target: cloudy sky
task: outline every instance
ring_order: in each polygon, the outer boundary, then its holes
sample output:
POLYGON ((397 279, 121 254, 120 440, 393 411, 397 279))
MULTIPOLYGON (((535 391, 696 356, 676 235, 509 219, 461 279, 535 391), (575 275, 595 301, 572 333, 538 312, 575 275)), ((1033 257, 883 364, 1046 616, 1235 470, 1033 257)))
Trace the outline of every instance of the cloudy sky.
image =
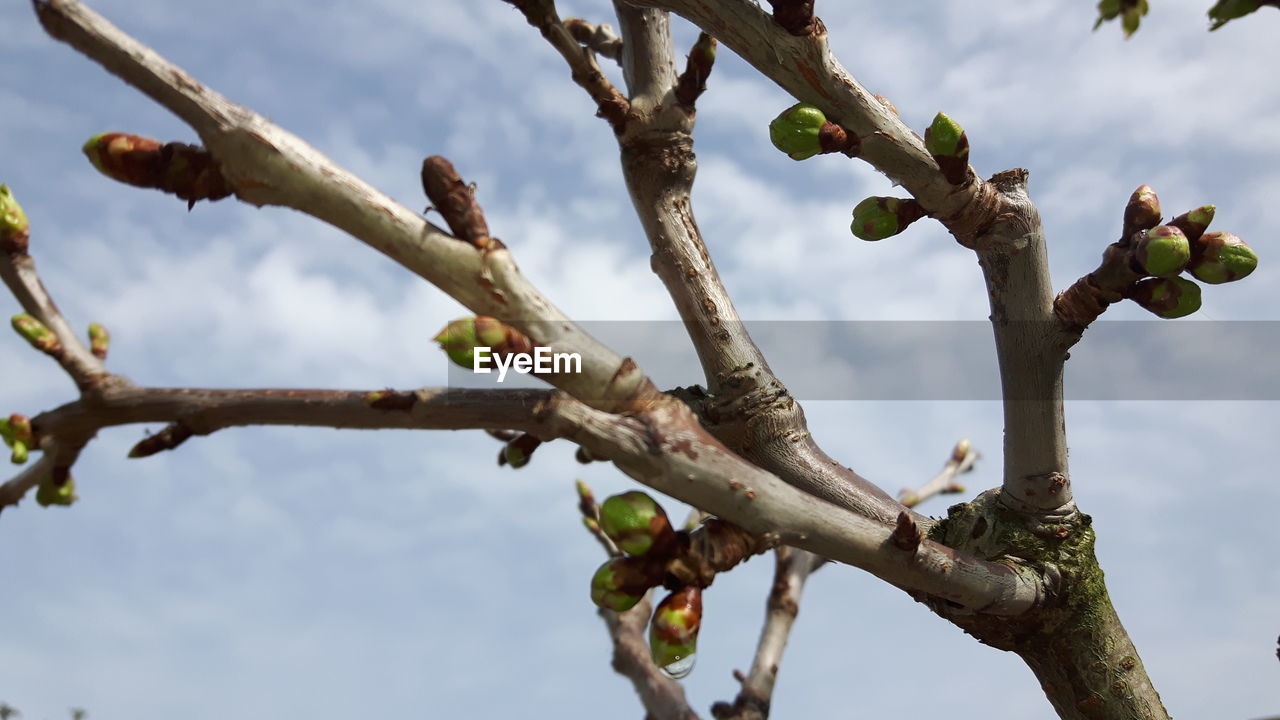
MULTIPOLYGON (((628 684, 609 669, 607 637, 586 595, 589 576, 603 558, 575 516, 572 479, 585 477, 602 496, 634 485, 604 465, 576 466, 569 446, 553 443, 518 473, 493 464, 498 446, 484 435, 275 429, 224 431, 148 460, 123 459, 144 428, 104 431, 76 467, 82 501, 68 511, 25 504, 0 516, 0 697, 33 718, 56 718, 78 705, 96 718, 437 717, 640 717, 628 684)), ((176 119, 40 30, 26 2, 0 7, 0 177, 22 201, 33 224, 33 253, 53 294, 74 325, 102 321, 114 334, 110 368, 148 386, 408 388, 445 382, 445 364, 428 339, 461 307, 369 248, 293 211, 202 203, 191 213, 170 197, 111 183, 92 171, 78 150, 88 136, 111 129, 194 142, 176 119)), ((261 112, 411 207, 424 206, 416 175, 423 155, 446 154, 475 183, 490 221, 530 277, 572 317, 599 322, 674 319, 623 188, 611 133, 540 36, 500 0, 193 2, 100 0, 93 7, 216 90, 261 112)), ((1093 268, 1133 187, 1152 183, 1171 213, 1214 202, 1218 223, 1257 247, 1263 264, 1246 283, 1206 288, 1204 310, 1184 322, 1279 321, 1280 136, 1279 13, 1269 12, 1206 34, 1205 0, 1157 0, 1139 35, 1126 42, 1113 24, 1091 34, 1092 2, 931 0, 914 3, 819 4, 837 55, 867 88, 888 96, 916 129, 942 109, 967 127, 979 173, 1025 166, 1048 232, 1057 287, 1093 268)), ((1280 627, 1272 402, 1132 394, 1115 381, 1116 400, 1073 400, 1067 410, 1076 499, 1095 519, 1112 596, 1171 712, 1179 716, 1249 719, 1280 712, 1275 642, 1280 627)), ((848 235, 849 209, 864 196, 892 192, 883 176, 837 155, 796 164, 768 146, 767 122, 791 100, 724 51, 699 107, 696 215, 744 318, 760 321, 978 321, 988 312, 975 258, 927 221, 888 241, 866 244, 848 235)), ((1052 715, 1034 679, 1017 657, 980 646, 894 589, 856 569, 828 567, 812 578, 779 681, 774 717, 1040 718, 1052 715)), ((784 381, 828 373, 840 390, 805 403, 815 435, 834 455, 893 492, 932 476, 957 438, 970 436, 986 457, 966 480, 974 491, 999 484, 999 404, 985 399, 900 399, 875 391, 877 374, 829 354, 791 354, 784 381)), ((773 563, 757 558, 709 589, 697 670, 684 682, 697 710, 735 694, 731 670, 749 666, 773 563)), ((10 334, 0 335, 0 411, 33 414, 74 398, 72 385, 53 365, 10 334)), ((1211 387, 1220 353, 1266 368, 1273 358, 1194 339, 1116 361, 1085 339, 1073 387, 1189 356, 1211 387)), ((608 2, 562 1, 562 14, 607 19, 608 2)), ((958 374, 927 336, 920 340, 941 377, 958 374)), ((641 333, 614 332, 621 349, 645 360, 641 333)), ((1150 318, 1130 305, 1109 311, 1109 321, 1150 318)), ((699 381, 677 367, 671 384, 699 381)), ((694 31, 678 22, 681 48, 694 31)))

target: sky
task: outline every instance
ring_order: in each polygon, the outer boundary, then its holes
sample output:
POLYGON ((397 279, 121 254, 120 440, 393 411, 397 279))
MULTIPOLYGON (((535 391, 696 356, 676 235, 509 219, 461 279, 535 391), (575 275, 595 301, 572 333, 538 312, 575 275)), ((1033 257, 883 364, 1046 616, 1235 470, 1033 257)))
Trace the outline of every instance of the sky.
MULTIPOLYGON (((483 434, 264 428, 222 431, 143 461, 124 457, 150 427, 104 430, 75 467, 81 501, 69 510, 25 503, 0 515, 0 698, 33 718, 55 718, 81 706, 94 718, 441 717, 641 717, 628 683, 609 668, 609 643, 586 592, 602 555, 577 518, 572 480, 585 478, 601 497, 636 485, 605 464, 577 465, 567 443, 546 444, 521 471, 496 467, 497 443, 483 434)), ((214 89, 262 113, 411 208, 426 206, 416 179, 423 156, 443 153, 476 185, 492 229, 549 299, 646 364, 647 334, 619 321, 672 321, 676 316, 648 262, 648 248, 623 187, 612 133, 536 31, 500 0, 196 2, 100 0, 91 6, 214 89)), ((429 338, 464 309, 367 246, 297 212, 221 202, 196 206, 101 178, 79 152, 88 136, 114 130, 194 143, 194 133, 138 93, 41 31, 27 2, 0 6, 0 175, 26 208, 42 278, 74 326, 101 321, 114 335, 109 368, 147 386, 409 388, 447 382, 446 363, 429 338)), ((1217 222, 1257 248, 1262 265, 1246 282, 1206 288, 1203 310, 1180 323, 1276 322, 1279 318, 1280 124, 1278 13, 1262 13, 1207 34, 1206 0, 1156 0, 1140 32, 1127 42, 1113 24, 1092 33, 1093 3, 926 0, 915 3, 818 3, 834 52, 866 88, 887 96, 918 131, 941 109, 966 126, 978 173, 1025 167, 1047 232, 1054 285, 1061 289, 1096 265, 1135 186, 1153 184, 1169 214, 1213 202, 1217 222)), ((1068 391, 1089 386, 1066 406, 1073 486, 1080 508, 1093 516, 1111 596, 1171 714, 1247 720, 1280 713, 1275 642, 1280 629, 1273 421, 1276 396, 1134 392, 1128 379, 1173 363, 1209 387, 1252 360, 1260 383, 1272 378, 1267 352, 1202 335, 1157 345, 1127 343, 1122 323, 1106 343, 1081 343, 1068 366, 1068 391)), ((911 371, 965 384, 990 348, 985 290, 974 257, 928 220, 877 244, 849 235, 849 211, 863 197, 894 192, 883 175, 839 155, 795 163, 768 145, 767 122, 793 101, 723 49, 698 110, 695 214, 743 318, 772 324, 853 321, 940 322, 970 333, 978 363, 953 364, 946 345, 924 336, 906 351, 933 361, 911 371)), ((775 718, 926 716, 998 719, 1053 717, 1035 680, 1017 657, 978 644, 895 589, 856 568, 825 567, 810 580, 773 699, 775 718)), ((932 477, 957 439, 968 436, 984 457, 965 481, 972 493, 1000 484, 1001 416, 992 397, 877 394, 884 373, 839 353, 786 351, 781 379, 830 378, 831 394, 801 393, 815 438, 833 455, 893 493, 932 477)), ((750 666, 773 561, 758 557, 708 588, 697 669, 683 683, 697 711, 736 694, 731 670, 750 666)), ((71 381, 13 334, 0 334, 0 411, 34 414, 75 398, 71 381)), ((696 368, 653 356, 669 385, 699 383, 696 368)), ((560 2, 562 15, 608 20, 609 2, 560 2)), ((1128 303, 1107 312, 1109 322, 1151 319, 1128 303)), ((677 47, 688 48, 696 31, 676 21, 677 47)), ((955 495, 920 508, 941 516, 955 495)))

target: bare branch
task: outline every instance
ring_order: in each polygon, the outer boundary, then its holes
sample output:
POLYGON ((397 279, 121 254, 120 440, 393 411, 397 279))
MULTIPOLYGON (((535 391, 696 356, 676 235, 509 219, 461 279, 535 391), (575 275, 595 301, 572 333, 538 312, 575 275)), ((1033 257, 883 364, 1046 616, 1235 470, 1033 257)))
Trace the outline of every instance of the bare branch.
POLYGON ((563 57, 571 69, 574 82, 581 86, 597 104, 598 115, 608 121, 617 134, 624 130, 630 108, 629 103, 600 70, 593 52, 588 48, 583 48, 559 17, 553 0, 505 0, 522 12, 529 23, 540 30, 543 36, 563 57))
POLYGON ((206 435, 227 427, 258 425, 283 425, 365 429, 456 429, 516 427, 546 433, 535 417, 535 408, 550 397, 549 391, 524 390, 424 389, 412 392, 283 389, 245 390, 141 388, 127 384, 103 387, 91 397, 71 402, 32 418, 34 437, 44 453, 38 464, 5 484, 0 492, 0 508, 16 503, 52 469, 69 470, 84 445, 102 428, 136 423, 171 422, 164 430, 139 442, 129 454, 137 459, 176 447, 193 435, 206 435), (385 398, 392 394, 410 398, 411 402, 386 403, 385 398))
POLYGON ((937 494, 961 493, 965 491, 965 486, 956 482, 957 477, 972 470, 976 461, 981 455, 973 449, 969 440, 965 439, 957 443, 941 471, 933 478, 916 490, 904 489, 899 494, 899 502, 908 507, 914 507, 937 494))
MULTIPOLYGON (((552 352, 576 352, 582 356, 582 372, 547 376, 543 379, 590 404, 606 409, 639 408, 660 394, 633 362, 617 355, 574 325, 520 274, 507 250, 482 251, 447 234, 337 165, 298 138, 248 109, 228 101, 75 0, 37 0, 37 16, 51 36, 68 43, 178 115, 198 132, 240 200, 259 205, 270 204, 294 208, 338 227, 436 285, 479 314, 495 317, 521 330, 552 352)), ((585 52, 573 42, 574 53, 585 52)))
POLYGON ((717 720, 763 720, 769 716, 772 695, 783 655, 790 633, 796 619, 805 583, 810 573, 822 565, 823 559, 804 551, 784 546, 775 550, 775 574, 766 605, 766 616, 750 672, 745 676, 736 673, 741 681, 741 688, 733 703, 716 703, 711 710, 717 720))
MULTIPOLYGON (((624 176, 634 205, 653 252, 651 264, 671 296, 697 352, 711 396, 687 397, 699 410, 719 439, 754 463, 776 474, 799 488, 835 504, 886 522, 892 522, 902 507, 879 488, 828 456, 810 437, 801 407, 791 397, 747 332, 719 276, 696 222, 690 196, 696 170, 692 135, 693 115, 666 111, 638 115, 619 139, 624 176)), ((654 99, 640 100, 641 95, 669 88, 672 48, 665 13, 618 6, 628 67, 634 68, 627 78, 633 104, 647 107, 654 99), (646 67, 653 77, 640 74, 646 67)))
POLYGON ((95 386, 109 376, 101 360, 84 345, 59 310, 38 276, 35 262, 26 250, 24 242, 24 247, 13 246, 0 251, 0 277, 16 298, 25 311, 51 332, 56 339, 56 349, 48 352, 63 368, 82 391, 95 386))

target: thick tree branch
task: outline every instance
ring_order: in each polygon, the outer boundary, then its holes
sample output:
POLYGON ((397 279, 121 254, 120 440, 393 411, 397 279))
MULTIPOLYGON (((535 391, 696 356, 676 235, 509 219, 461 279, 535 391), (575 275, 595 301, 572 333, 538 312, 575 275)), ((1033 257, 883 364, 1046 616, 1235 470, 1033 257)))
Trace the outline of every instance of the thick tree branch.
POLYGON ((573 324, 522 276, 507 250, 482 250, 451 236, 340 167, 301 140, 248 109, 227 100, 75 0, 35 0, 38 17, 50 35, 69 44, 179 116, 198 132, 240 200, 257 205, 279 205, 299 210, 331 224, 385 254, 438 287, 479 314, 493 316, 517 328, 553 352, 576 352, 582 356, 582 373, 543 376, 546 381, 595 406, 615 410, 640 408, 660 394, 631 360, 620 357, 573 324))
POLYGON ((912 553, 890 549, 894 526, 843 510, 799 490, 771 474, 742 460, 705 432, 688 407, 673 398, 665 398, 640 415, 614 416, 568 400, 562 393, 538 407, 553 434, 586 446, 592 455, 610 459, 629 476, 653 488, 706 511, 753 534, 863 568, 892 583, 974 610, 997 614, 1017 614, 1037 605, 1045 596, 1041 579, 1028 569, 979 559, 926 540, 912 553))
POLYGON ((634 107, 662 107, 656 114, 638 114, 619 139, 624 177, 635 208, 654 254, 650 262, 673 300, 698 355, 712 397, 693 398, 717 437, 749 460, 822 499, 889 523, 902 508, 880 489, 825 454, 810 437, 802 408, 791 397, 747 332, 719 276, 694 217, 690 195, 697 168, 692 139, 693 113, 670 100, 674 61, 666 14, 617 3, 624 40, 624 65, 629 68, 628 89, 634 107))
POLYGON ((1005 431, 1004 454, 1003 501, 1013 509, 1044 521, 1074 513, 1068 465, 1063 404, 1063 371, 1066 355, 1053 307, 1054 295, 1048 268, 1047 249, 1039 216, 1026 193, 1027 171, 1015 170, 997 174, 990 183, 999 191, 1010 210, 983 232, 984 241, 977 252, 988 290, 1002 386, 1005 431))

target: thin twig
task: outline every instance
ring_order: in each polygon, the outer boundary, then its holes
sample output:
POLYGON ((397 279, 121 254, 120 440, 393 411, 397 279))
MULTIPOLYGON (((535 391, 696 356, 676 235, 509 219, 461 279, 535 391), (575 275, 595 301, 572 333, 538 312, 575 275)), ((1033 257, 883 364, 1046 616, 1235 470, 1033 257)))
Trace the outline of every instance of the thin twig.
POLYGON ((775 550, 775 574, 766 605, 766 616, 750 672, 745 677, 735 671, 741 682, 741 689, 732 703, 719 702, 712 707, 712 714, 719 720, 763 720, 768 717, 774 688, 785 648, 798 613, 800 601, 808 575, 823 564, 824 559, 807 552, 788 547, 781 547, 775 550))
POLYGON ((581 46, 572 33, 559 18, 553 0, 504 0, 520 10, 531 25, 538 28, 544 37, 563 57, 571 69, 574 82, 581 86, 596 103, 599 115, 608 121, 616 133, 621 133, 625 129, 630 103, 613 85, 603 73, 596 61, 594 52, 581 46))
POLYGON ((899 494, 899 502, 908 507, 914 507, 937 494, 947 494, 965 492, 965 486, 956 482, 957 477, 972 470, 976 462, 981 456, 972 446, 969 440, 963 439, 956 444, 941 471, 934 477, 916 490, 904 489, 899 494))
POLYGON ((98 384, 109 376, 101 359, 97 358, 81 341, 59 310, 38 276, 34 260, 26 251, 0 252, 0 277, 27 313, 35 318, 56 336, 59 350, 50 354, 55 358, 81 390, 86 390, 98 384))

